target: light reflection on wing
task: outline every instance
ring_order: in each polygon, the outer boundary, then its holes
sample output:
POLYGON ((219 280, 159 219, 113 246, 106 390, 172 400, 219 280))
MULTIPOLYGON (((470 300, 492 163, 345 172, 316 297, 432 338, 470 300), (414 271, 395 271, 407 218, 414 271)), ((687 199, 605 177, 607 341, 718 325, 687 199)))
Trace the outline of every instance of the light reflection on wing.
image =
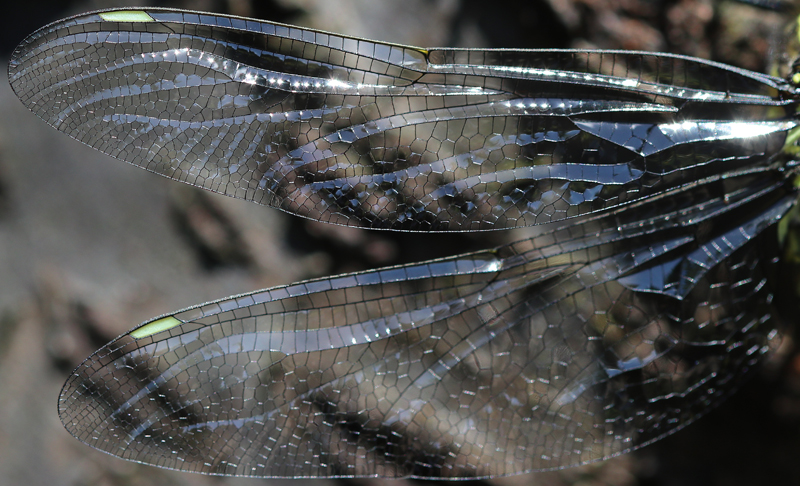
POLYGON ((492 250, 440 260, 318 280, 239 296, 173 314, 180 326, 138 339, 126 334, 103 348, 78 368, 63 389, 59 409, 66 427, 83 442, 125 458, 188 471, 249 476, 363 476, 478 477, 561 467, 604 458, 650 442, 690 422, 726 397, 769 347, 776 325, 763 266, 776 251, 774 225, 793 203, 794 194, 785 195, 780 178, 770 181, 761 174, 694 187, 679 198, 651 203, 492 250))
POLYGON ((510 228, 561 220, 625 204, 708 176, 769 163, 763 155, 777 152, 793 123, 779 119, 795 106, 792 88, 779 79, 700 60, 663 54, 602 51, 495 51, 415 48, 379 43, 264 22, 152 9, 149 22, 125 23, 104 21, 94 13, 49 25, 19 45, 10 64, 10 83, 23 103, 55 128, 110 155, 174 179, 235 197, 273 206, 313 219, 355 226, 431 231, 510 228), (744 120, 759 125, 759 136, 730 136, 744 120))
POLYGON ((601 459, 647 444, 687 424, 727 397, 776 339, 776 321, 767 274, 777 258, 776 224, 796 201, 783 145, 796 124, 795 88, 779 79, 696 59, 660 54, 603 51, 429 50, 373 42, 265 22, 166 10, 148 10, 142 22, 110 21, 92 13, 53 24, 28 37, 15 51, 9 70, 12 87, 24 103, 52 126, 110 155, 180 181, 324 221, 358 226, 426 231, 508 228, 576 218, 533 238, 486 251, 427 262, 305 282, 217 301, 152 321, 106 345, 77 368, 62 391, 58 409, 66 428, 83 442, 123 458, 176 469, 216 474, 293 477, 354 476, 482 477, 564 467, 601 459))

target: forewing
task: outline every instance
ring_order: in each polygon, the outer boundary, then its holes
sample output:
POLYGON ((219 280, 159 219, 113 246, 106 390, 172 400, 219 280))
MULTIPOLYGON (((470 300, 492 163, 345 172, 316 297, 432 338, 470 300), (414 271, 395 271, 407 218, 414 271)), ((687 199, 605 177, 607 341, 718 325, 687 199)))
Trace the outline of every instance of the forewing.
POLYGON ((698 186, 671 197, 493 250, 423 263, 313 281, 248 294, 189 309, 145 324, 104 347, 77 368, 62 390, 58 412, 69 431, 87 444, 127 459, 175 469, 225 475, 298 477, 351 476, 484 477, 563 467, 602 459, 647 444, 689 423, 725 398, 770 346, 775 333, 771 291, 764 272, 777 253, 774 226, 796 198, 779 174, 756 174, 698 186))
POLYGON ((414 48, 358 39, 248 19, 155 9, 90 13, 52 24, 29 36, 13 53, 9 71, 10 83, 22 102, 50 125, 107 154, 171 178, 223 194, 272 206, 316 220, 357 226, 425 231, 477 230, 526 226, 578 216, 629 203, 696 180, 767 164, 795 123, 780 119, 795 110, 792 88, 778 79, 696 59, 677 56, 611 51, 496 51, 414 48))

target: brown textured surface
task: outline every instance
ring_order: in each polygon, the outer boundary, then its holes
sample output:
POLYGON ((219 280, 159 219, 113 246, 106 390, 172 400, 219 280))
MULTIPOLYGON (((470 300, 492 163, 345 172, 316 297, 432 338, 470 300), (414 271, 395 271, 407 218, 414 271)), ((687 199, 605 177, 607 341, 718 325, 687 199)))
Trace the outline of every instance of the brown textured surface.
MULTIPOLYGON (((511 233, 460 237, 409 237, 309 224, 255 205, 193 191, 103 156, 49 129, 17 103, 4 79, 0 93, 0 297, 0 484, 161 484, 262 483, 252 480, 223 480, 163 471, 120 461, 83 446, 64 431, 56 415, 55 401, 67 373, 93 350, 144 319, 202 301, 310 277, 445 255, 452 251, 493 246, 511 233)), ((655 4, 631 2, 621 11, 597 2, 550 1, 552 13, 534 2, 500 2, 489 12, 483 2, 392 2, 397 11, 384 11, 372 2, 304 1, 282 2, 302 9, 306 14, 284 20, 370 38, 421 45, 590 47, 673 50, 759 69, 763 55, 730 52, 731 44, 753 53, 769 45, 763 34, 777 30, 755 22, 762 16, 744 6, 726 4, 716 9, 700 2, 684 2, 662 10, 655 4), (723 27, 753 26, 739 34, 723 27), (548 33, 545 26, 568 25, 548 33), (508 35, 499 41, 489 40, 499 34, 508 35), (544 26, 535 22, 549 17, 544 26), (721 16, 727 9, 734 17, 721 16)), ((603 463, 559 472, 500 479, 502 484, 792 484, 800 475, 796 459, 800 444, 797 360, 784 355, 722 408, 683 431, 641 451, 603 463)), ((229 2, 233 13, 250 15, 254 12, 233 8, 245 2, 229 2)), ((74 6, 74 12, 105 6, 97 3, 74 6)), ((191 8, 213 8, 198 1, 191 8)))

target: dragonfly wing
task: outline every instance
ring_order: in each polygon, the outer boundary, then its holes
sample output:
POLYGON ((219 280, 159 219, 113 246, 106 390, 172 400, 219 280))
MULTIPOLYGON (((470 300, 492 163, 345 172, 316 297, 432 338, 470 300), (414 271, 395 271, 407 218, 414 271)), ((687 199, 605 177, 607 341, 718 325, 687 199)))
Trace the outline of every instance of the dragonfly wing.
POLYGON ((157 9, 92 13, 52 24, 29 36, 13 53, 9 73, 11 85, 24 104, 55 128, 107 154, 171 178, 223 194, 272 206, 316 220, 355 226, 425 231, 498 229, 545 223, 619 206, 697 180, 768 163, 796 123, 782 118, 796 110, 792 87, 775 78, 704 61, 677 56, 611 51, 494 51, 416 48, 375 42, 248 19, 157 9))
POLYGON ((225 475, 298 477, 349 476, 484 477, 563 467, 602 459, 644 445, 684 426, 724 399, 769 347, 776 334, 771 295, 764 271, 776 253, 775 224, 796 198, 779 174, 756 174, 691 187, 678 196, 572 225, 493 250, 428 262, 323 279, 248 294, 199 306, 147 323, 105 346, 77 368, 61 392, 59 414, 71 433, 92 446, 127 459, 175 469, 225 475))

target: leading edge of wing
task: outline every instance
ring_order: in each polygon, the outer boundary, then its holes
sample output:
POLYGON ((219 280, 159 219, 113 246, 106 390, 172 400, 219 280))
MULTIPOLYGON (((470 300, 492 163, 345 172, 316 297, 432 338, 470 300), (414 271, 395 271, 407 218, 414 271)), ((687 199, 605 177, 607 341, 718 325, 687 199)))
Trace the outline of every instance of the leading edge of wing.
POLYGON ((614 208, 716 174, 769 164, 796 122, 788 117, 794 106, 793 90, 770 78, 696 59, 668 55, 604 51, 435 51, 453 56, 447 63, 429 63, 427 50, 348 37, 261 21, 181 11, 150 9, 86 14, 52 24, 29 36, 14 52, 9 68, 10 83, 23 103, 53 127, 109 155, 167 177, 225 195, 275 207, 300 216, 331 223, 372 228, 417 231, 462 231, 500 229, 547 223, 614 208), (121 21, 141 12, 146 21, 121 21), (765 94, 777 87, 777 96, 765 94))
POLYGON ((729 194, 709 197, 715 188, 699 188, 670 211, 619 212, 613 225, 600 219, 561 229, 493 250, 428 262, 316 280, 221 300, 157 319, 121 336, 86 360, 66 383, 59 400, 60 418, 73 435, 96 448, 133 461, 206 474, 283 477, 364 476, 483 477, 557 468, 603 459, 645 445, 689 423, 725 398, 763 353, 774 323, 768 317, 769 296, 759 259, 770 260, 752 245, 792 206, 796 195, 760 178, 744 177, 729 194))

